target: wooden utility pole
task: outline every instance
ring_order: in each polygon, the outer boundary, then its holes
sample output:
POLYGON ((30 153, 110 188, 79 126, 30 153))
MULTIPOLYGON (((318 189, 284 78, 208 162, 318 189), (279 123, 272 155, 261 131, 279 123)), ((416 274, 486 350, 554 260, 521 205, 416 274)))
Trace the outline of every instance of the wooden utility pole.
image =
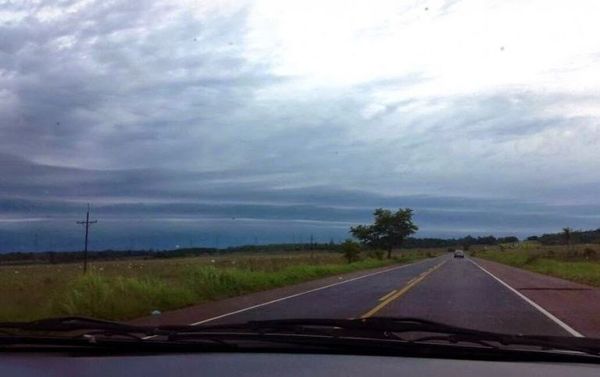
POLYGON ((85 234, 84 255, 83 272, 86 273, 87 271, 88 249, 88 243, 89 225, 97 223, 97 220, 91 221, 89 219, 90 210, 90 206, 88 202, 86 216, 86 220, 84 221, 78 221, 77 224, 84 224, 85 226, 85 234))

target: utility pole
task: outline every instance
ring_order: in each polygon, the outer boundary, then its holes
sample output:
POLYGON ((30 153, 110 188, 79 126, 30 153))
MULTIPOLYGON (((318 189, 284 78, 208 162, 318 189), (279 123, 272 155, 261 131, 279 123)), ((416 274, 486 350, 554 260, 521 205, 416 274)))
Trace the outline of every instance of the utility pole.
POLYGON ((97 220, 91 221, 89 219, 90 207, 89 203, 88 203, 86 215, 86 220, 84 221, 77 221, 77 224, 84 224, 85 226, 85 240, 84 253, 84 257, 83 272, 86 273, 87 271, 88 248, 88 241, 89 225, 97 223, 97 220))

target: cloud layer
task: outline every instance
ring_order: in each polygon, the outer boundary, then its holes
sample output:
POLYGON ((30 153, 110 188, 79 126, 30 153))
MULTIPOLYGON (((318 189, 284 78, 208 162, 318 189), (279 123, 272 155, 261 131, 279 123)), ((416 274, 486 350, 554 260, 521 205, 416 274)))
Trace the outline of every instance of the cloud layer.
POLYGON ((229 244, 307 239, 312 234, 324 240, 345 238, 348 225, 368 221, 373 207, 414 207, 423 235, 458 236, 487 233, 523 235, 569 227, 598 228, 600 140, 600 77, 597 15, 598 2, 584 0, 577 6, 531 2, 429 1, 400 5, 395 1, 366 2, 284 3, 276 1, 147 2, 75 1, 0 3, 0 249, 79 248, 80 230, 74 224, 88 201, 101 221, 96 227, 95 247, 170 247, 181 244, 229 244))

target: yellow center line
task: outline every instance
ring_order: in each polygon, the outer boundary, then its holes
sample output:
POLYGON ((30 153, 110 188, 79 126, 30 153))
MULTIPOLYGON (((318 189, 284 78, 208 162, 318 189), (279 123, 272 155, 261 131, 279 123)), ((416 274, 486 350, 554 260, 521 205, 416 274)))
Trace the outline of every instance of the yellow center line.
POLYGON ((394 290, 390 292, 379 299, 379 301, 383 301, 386 300, 389 296, 393 295, 397 290, 394 290))
POLYGON ((403 288, 398 291, 393 291, 389 294, 383 297, 378 301, 382 301, 373 308, 367 312, 360 316, 360 318, 367 318, 372 316, 378 312, 390 303, 403 295, 416 285, 423 280, 430 274, 437 269, 443 265, 447 261, 444 261, 433 267, 421 274, 417 277, 410 280, 403 288))
POLYGON ((419 277, 417 276, 418 277, 414 277, 407 282, 406 285, 410 284, 411 283, 419 277))

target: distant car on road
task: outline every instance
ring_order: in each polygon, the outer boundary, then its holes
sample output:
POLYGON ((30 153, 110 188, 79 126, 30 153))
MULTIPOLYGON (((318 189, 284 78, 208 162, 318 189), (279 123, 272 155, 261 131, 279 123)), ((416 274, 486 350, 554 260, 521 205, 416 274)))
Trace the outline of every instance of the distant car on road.
POLYGON ((455 250, 454 253, 454 258, 464 258, 464 252, 461 250, 455 250))

